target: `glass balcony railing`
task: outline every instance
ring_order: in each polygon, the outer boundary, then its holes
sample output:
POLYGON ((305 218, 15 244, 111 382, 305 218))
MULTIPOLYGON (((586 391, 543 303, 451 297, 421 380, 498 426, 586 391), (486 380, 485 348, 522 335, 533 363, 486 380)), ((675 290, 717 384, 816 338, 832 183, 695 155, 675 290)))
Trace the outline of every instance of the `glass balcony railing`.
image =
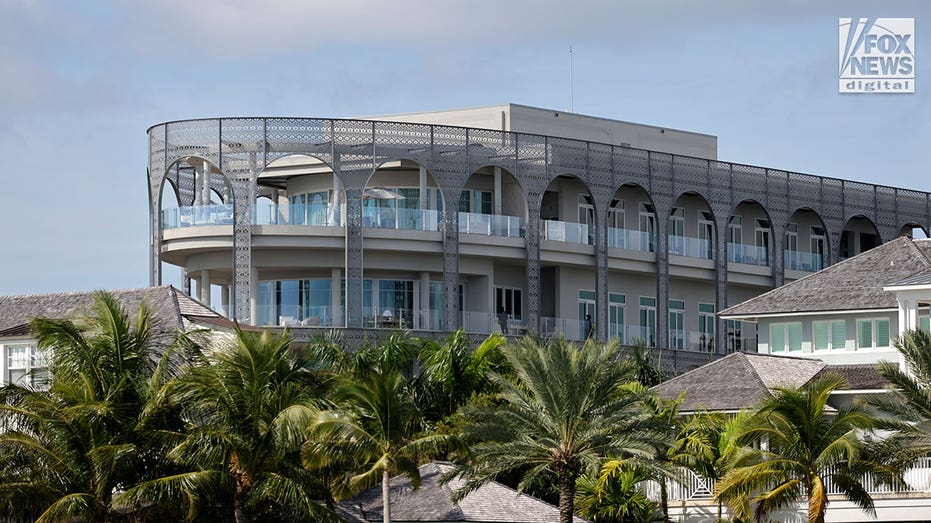
POLYGON ((714 348, 714 336, 700 331, 680 330, 670 330, 669 335, 669 348, 675 350, 680 350, 698 352, 713 352, 714 348))
POLYGON ((213 205, 187 206, 161 210, 161 226, 163 230, 176 228, 209 225, 225 225, 233 223, 234 206, 230 204, 211 204, 213 205))
POLYGON ((501 215, 494 215, 475 213, 459 212, 458 216, 459 220, 459 233, 477 234, 510 237, 522 237, 523 233, 521 225, 521 219, 517 217, 501 215))
POLYGON ((761 266, 769 266, 769 249, 765 247, 753 245, 736 243, 728 243, 727 245, 729 262, 747 264, 761 266))
POLYGON ((342 226, 341 206, 333 204, 287 204, 278 206, 263 204, 253 205, 253 224, 260 225, 283 225, 287 224, 296 225, 323 226, 342 226))
POLYGON ((575 319, 548 317, 540 317, 540 327, 541 335, 547 337, 562 336, 571 341, 579 341, 583 340, 585 336, 584 329, 584 321, 575 319))
POLYGON ((714 255, 714 246, 713 242, 709 240, 682 236, 669 235, 668 240, 668 250, 669 254, 688 257, 707 259, 713 259, 714 255))
POLYGON ((613 248, 633 250, 648 252, 655 252, 655 234, 644 232, 637 230, 612 228, 608 228, 608 246, 613 248))
POLYGON ((363 227, 387 229, 408 230, 439 231, 439 212, 431 209, 403 208, 387 207, 383 208, 373 207, 364 207, 363 212, 363 227))
POLYGON ((590 229, 588 225, 570 222, 565 222, 553 220, 544 220, 544 239, 569 243, 590 245, 593 243, 590 229))
POLYGON ((811 272, 816 272, 824 269, 823 255, 816 253, 812 253, 800 251, 786 250, 784 253, 784 265, 786 270, 797 270, 811 272))
POLYGON ((655 327, 647 327, 636 325, 613 323, 609 323, 609 339, 617 340, 624 345, 633 345, 641 341, 648 346, 654 346, 655 332, 655 327))
POLYGON ((259 305, 257 324, 261 326, 300 327, 331 327, 341 323, 341 311, 335 310, 330 306, 270 305, 259 305))

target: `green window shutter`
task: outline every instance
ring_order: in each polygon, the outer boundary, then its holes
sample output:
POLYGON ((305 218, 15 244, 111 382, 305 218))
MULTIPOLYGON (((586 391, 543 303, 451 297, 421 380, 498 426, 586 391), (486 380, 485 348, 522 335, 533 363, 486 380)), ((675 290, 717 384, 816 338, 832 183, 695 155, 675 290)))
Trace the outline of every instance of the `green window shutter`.
POLYGON ((609 302, 619 304, 625 304, 626 300, 624 294, 614 293, 609 293, 609 302))
POLYGON ((651 297, 640 297, 640 306, 645 307, 654 307, 656 304, 655 298, 651 297))
POLYGON ((877 338, 876 347, 890 347, 890 321, 887 319, 876 320, 876 336, 877 338))
POLYGON ((685 309, 685 305, 684 301, 680 300, 669 300, 669 308, 673 310, 683 310, 685 309))
POLYGON ((770 347, 771 352, 781 352, 785 350, 785 324, 773 324, 770 328, 770 347))
POLYGON ((800 351, 802 348, 802 323, 790 323, 788 326, 788 349, 791 351, 800 351))
POLYGON ((857 348, 870 348, 873 346, 872 329, 872 320, 857 320, 857 348))
POLYGON ((831 321, 831 341, 832 349, 838 350, 839 349, 846 349, 846 321, 831 321))
POLYGON ((826 350, 829 348, 828 331, 828 322, 820 321, 812 323, 812 330, 813 346, 814 350, 826 350))
POLYGON ((710 314, 714 314, 714 304, 700 303, 699 306, 699 312, 702 313, 710 314))
POLYGON ((585 290, 579 290, 579 299, 582 300, 595 300, 595 291, 585 290))
POLYGON ((931 333, 931 317, 925 316, 919 318, 919 325, 920 329, 927 333, 931 333))

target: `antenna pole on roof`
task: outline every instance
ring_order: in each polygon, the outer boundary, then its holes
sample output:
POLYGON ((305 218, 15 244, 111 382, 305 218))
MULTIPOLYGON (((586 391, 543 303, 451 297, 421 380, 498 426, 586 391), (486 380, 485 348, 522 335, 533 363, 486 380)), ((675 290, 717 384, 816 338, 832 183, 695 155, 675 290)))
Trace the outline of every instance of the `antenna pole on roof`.
POLYGON ((569 62, 570 68, 569 72, 570 94, 570 106, 569 111, 574 114, 574 97, 573 74, 573 55, 572 44, 569 47, 569 62))

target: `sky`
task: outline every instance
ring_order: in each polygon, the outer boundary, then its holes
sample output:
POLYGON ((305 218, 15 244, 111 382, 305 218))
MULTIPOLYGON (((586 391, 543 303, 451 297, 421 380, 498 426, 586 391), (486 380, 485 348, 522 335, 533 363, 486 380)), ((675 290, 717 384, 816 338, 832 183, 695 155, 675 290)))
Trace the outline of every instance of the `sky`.
POLYGON ((721 160, 931 191, 926 156, 931 145, 931 30, 931 1, 839 1, 547 0, 487 1, 385 0, 146 0, 0 0, 0 249, 0 295, 148 286, 147 127, 164 121, 204 117, 249 116, 347 117, 514 103, 564 110, 569 107, 569 45, 574 51, 574 110, 582 113, 716 135, 721 160), (840 17, 915 17, 916 93, 895 95, 838 94, 838 21, 840 17))

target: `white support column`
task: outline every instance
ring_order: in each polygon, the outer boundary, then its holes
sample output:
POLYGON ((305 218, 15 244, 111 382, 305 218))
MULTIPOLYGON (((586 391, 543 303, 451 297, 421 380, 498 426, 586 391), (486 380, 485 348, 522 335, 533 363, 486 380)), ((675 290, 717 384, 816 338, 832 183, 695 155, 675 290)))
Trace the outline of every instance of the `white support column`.
POLYGON ((341 217, 340 192, 339 179, 333 174, 333 189, 332 187, 333 194, 330 202, 330 207, 328 210, 328 217, 330 220, 329 225, 341 224, 341 217))
POLYGON ((209 205, 211 197, 210 192, 210 167, 208 163, 204 160, 203 165, 201 179, 202 177, 201 186, 201 205, 209 205))
POLYGON ((210 272, 207 270, 201 270, 200 275, 198 289, 198 300, 209 308, 211 305, 211 287, 210 272))
POLYGON ((916 299, 910 299, 906 301, 906 309, 907 319, 906 323, 908 330, 916 330, 920 328, 918 316, 918 305, 916 299))
POLYGON ((419 313, 420 323, 419 328, 423 330, 429 329, 430 321, 430 287, 430 272, 421 272, 420 277, 420 315, 419 313))
POLYGON ((901 296, 897 296, 898 310, 898 325, 897 336, 901 336, 903 332, 907 329, 906 325, 908 320, 907 305, 907 300, 901 296))
MULTIPOLYGON (((251 270, 249 299, 250 315, 250 324, 254 326, 257 325, 259 314, 258 292, 259 274, 257 268, 252 268, 251 270)), ((277 318, 270 318, 270 322, 274 325, 277 325, 277 318)))
POLYGON ((342 275, 341 268, 337 267, 331 269, 331 300, 332 322, 334 327, 341 327, 344 323, 344 317, 341 305, 341 281, 342 275))
POLYGON ((494 167, 494 181, 493 212, 496 216, 501 214, 502 201, 502 197, 501 193, 502 189, 502 182, 501 167, 494 167))
POLYGON ((221 287, 221 299, 222 305, 223 313, 228 319, 230 316, 230 286, 224 283, 221 287))

